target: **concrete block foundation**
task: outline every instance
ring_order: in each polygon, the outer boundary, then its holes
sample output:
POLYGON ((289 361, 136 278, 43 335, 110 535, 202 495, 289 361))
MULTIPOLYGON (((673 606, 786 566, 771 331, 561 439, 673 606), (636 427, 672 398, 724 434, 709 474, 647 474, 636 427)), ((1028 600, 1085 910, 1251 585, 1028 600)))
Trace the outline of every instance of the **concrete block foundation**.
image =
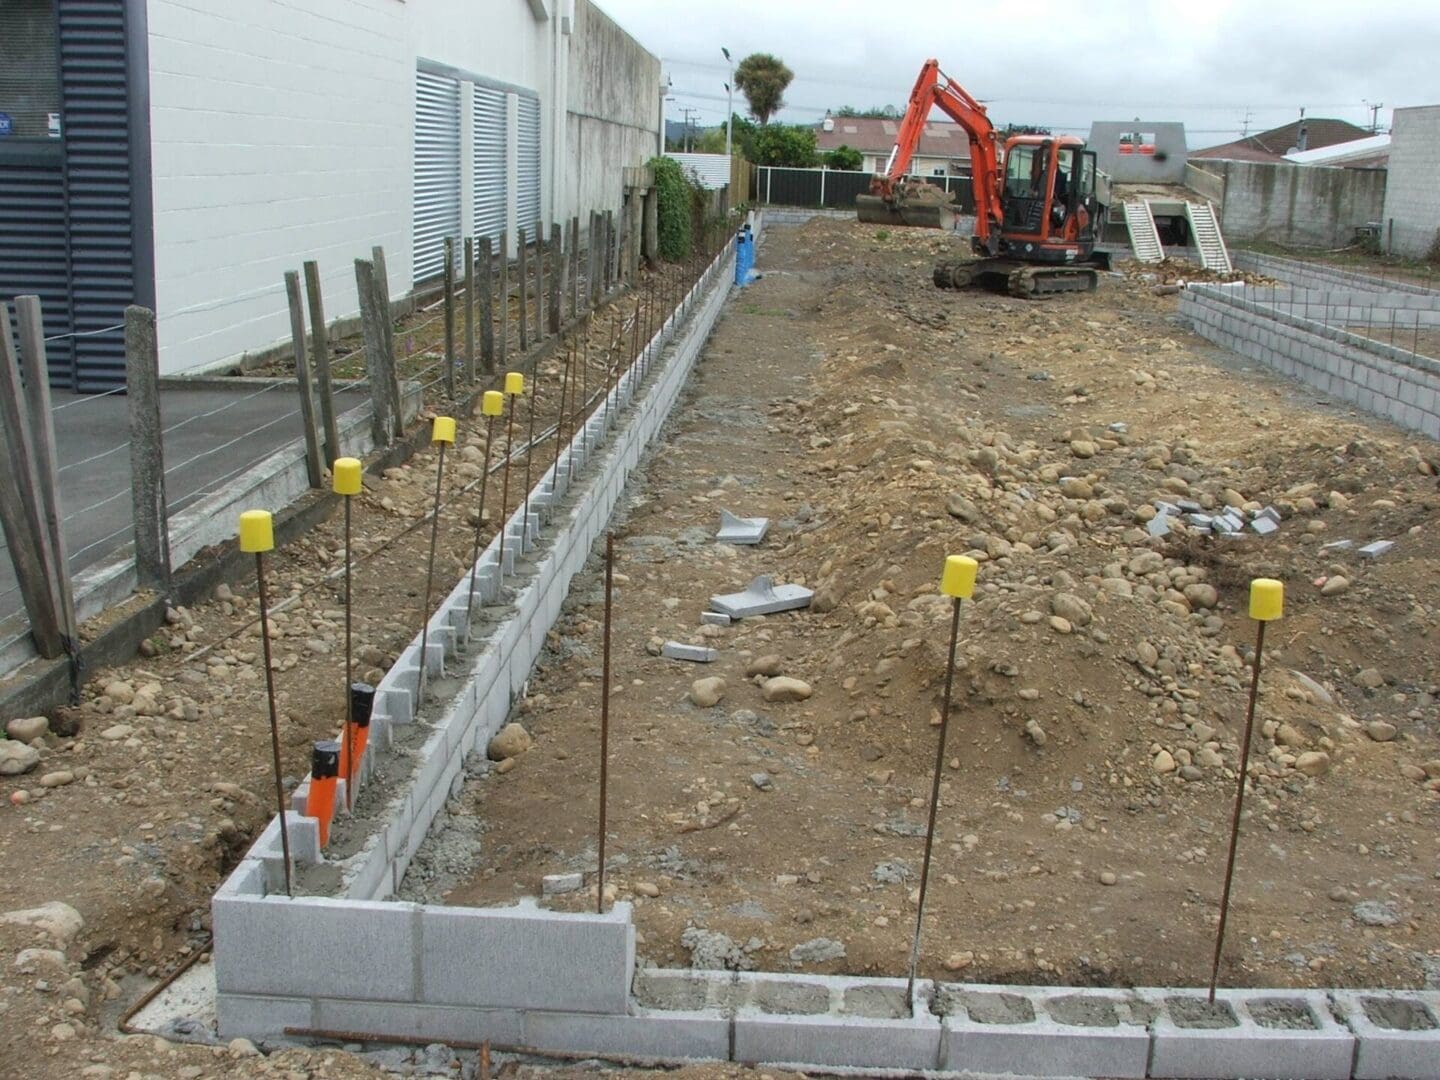
POLYGON ((1420 346, 1440 325, 1440 293, 1408 282, 1390 281, 1307 263, 1248 254, 1240 257, 1240 266, 1278 278, 1284 285, 1240 288, 1192 283, 1181 293, 1180 314, 1189 318, 1196 333, 1214 343, 1409 430, 1440 440, 1440 360, 1426 354, 1420 346), (1373 337, 1354 331, 1375 328, 1373 337))

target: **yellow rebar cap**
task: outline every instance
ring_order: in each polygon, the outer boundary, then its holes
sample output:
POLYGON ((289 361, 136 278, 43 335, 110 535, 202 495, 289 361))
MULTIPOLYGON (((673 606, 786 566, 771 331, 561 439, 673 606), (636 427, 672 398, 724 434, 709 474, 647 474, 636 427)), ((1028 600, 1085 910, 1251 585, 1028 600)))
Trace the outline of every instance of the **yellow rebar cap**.
POLYGON ((456 422, 453 417, 443 416, 436 416, 433 422, 432 433, 432 443, 454 444, 456 436, 456 422))
POLYGON ((502 415, 503 409, 504 395, 499 391, 492 390, 484 393, 482 400, 482 414, 491 417, 502 415))
POLYGON ((1281 581, 1267 578, 1257 578, 1252 581, 1250 591, 1249 614, 1252 619, 1258 621, 1273 621, 1282 618, 1284 602, 1284 586, 1281 581))
POLYGON ((273 520, 270 512, 262 510, 249 510, 241 513, 239 523, 239 544, 241 552, 252 553, 270 551, 274 548, 273 520))
POLYGON ((360 494, 362 490, 362 464, 359 459, 348 457, 336 458, 332 468, 333 489, 336 494, 351 496, 360 494))
POLYGON ((941 585, 941 592, 945 595, 957 598, 970 598, 973 594, 977 576, 978 564, 974 558, 961 555, 947 556, 944 568, 941 585))
POLYGON ((515 396, 523 394, 525 389, 525 381, 523 373, 519 372, 508 372, 505 377, 504 392, 509 395, 515 396))

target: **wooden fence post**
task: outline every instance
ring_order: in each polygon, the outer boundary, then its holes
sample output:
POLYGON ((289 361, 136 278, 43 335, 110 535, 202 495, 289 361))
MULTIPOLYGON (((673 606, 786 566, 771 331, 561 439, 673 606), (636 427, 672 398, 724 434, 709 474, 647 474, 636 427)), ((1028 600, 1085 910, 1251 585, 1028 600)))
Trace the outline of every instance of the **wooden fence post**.
POLYGON ((35 454, 34 467, 42 523, 55 569, 52 582, 61 632, 68 640, 67 652, 72 652, 78 643, 77 628, 67 549, 63 533, 59 500, 58 463, 49 385, 48 360, 44 335, 42 306, 38 296, 26 295, 15 299, 21 352, 26 374, 24 386, 35 454))
POLYGON ((529 350, 529 307, 528 302, 529 292, 527 235, 525 227, 519 227, 517 231, 519 309, 519 346, 522 355, 529 350))
POLYGON ((548 317, 550 334, 556 335, 560 334, 562 324, 561 301, 564 289, 564 273, 565 261, 562 248, 562 226, 555 221, 551 226, 550 250, 552 270, 550 280, 549 313, 548 317))
POLYGON ((535 238, 536 260, 535 283, 536 302, 535 307, 535 341, 539 343, 544 341, 546 324, 545 311, 548 295, 545 278, 546 242, 544 225, 538 218, 535 224, 535 238))
POLYGON ((317 424, 306 342, 304 305, 298 273, 286 270, 284 278, 289 306, 293 350, 300 405, 308 480, 312 488, 323 488, 323 471, 319 432, 317 424))
POLYGON ((592 210, 589 215, 589 224, 586 257, 586 286, 587 310, 593 310, 598 301, 598 240, 597 213, 592 210))
POLYGON ((395 331, 384 248, 378 245, 372 248, 373 279, 384 338, 384 371, 386 378, 385 388, 390 398, 389 415, 394 435, 398 437, 404 435, 404 417, 396 364, 395 331))
POLYGON ((617 275, 617 269, 618 247, 614 211, 607 209, 604 215, 605 239, 605 284, 607 293, 615 286, 617 275))
POLYGON ((579 255, 580 243, 580 233, 579 218, 577 214, 570 219, 569 253, 571 306, 571 319, 578 318, 580 311, 581 279, 579 255))
POLYGON ((483 235, 479 241, 480 275, 480 307, 479 311, 481 360, 485 374, 493 375, 496 370, 493 289, 493 258, 491 237, 483 235))
POLYGON ((378 309, 379 302, 373 263, 362 259, 355 259, 355 272, 361 312, 366 367, 372 405, 372 437, 376 447, 384 447, 390 444, 393 429, 390 417, 390 399, 385 359, 386 351, 383 321, 378 309))
POLYGON ((454 246, 453 237, 444 237, 444 251, 445 265, 443 278, 444 302, 443 306, 444 324, 444 380, 447 397, 451 400, 455 400, 455 361, 454 246))
POLYGON ((168 594, 171 580, 171 563, 168 536, 168 515, 164 479, 163 430, 160 410, 157 332, 155 312, 139 306, 128 306, 125 313, 126 390, 129 419, 133 525, 137 584, 142 588, 154 588, 168 594))
POLYGON ((468 235, 463 242, 465 265, 464 289, 465 293, 464 323, 465 327, 465 380, 468 386, 473 384, 476 378, 475 331, 475 258, 474 239, 468 235))
POLYGON ((0 515, 16 576, 21 590, 37 652, 45 659, 56 658, 64 652, 62 617, 54 584, 54 570, 48 538, 38 499, 33 440, 12 331, 8 305, 0 301, 0 422, 4 437, 0 441, 0 515))
POLYGON ((498 347, 498 358, 499 370, 504 371, 508 363, 509 326, 510 320, 509 287, 509 235, 508 230, 502 230, 500 238, 500 249, 498 255, 498 286, 496 296, 500 311, 500 333, 498 347))
POLYGON ((329 468, 341 454, 334 404, 333 384, 330 365, 328 329, 325 319, 321 281, 317 262, 309 259, 303 265, 311 328, 311 355, 318 388, 321 419, 325 442, 325 463, 329 468))

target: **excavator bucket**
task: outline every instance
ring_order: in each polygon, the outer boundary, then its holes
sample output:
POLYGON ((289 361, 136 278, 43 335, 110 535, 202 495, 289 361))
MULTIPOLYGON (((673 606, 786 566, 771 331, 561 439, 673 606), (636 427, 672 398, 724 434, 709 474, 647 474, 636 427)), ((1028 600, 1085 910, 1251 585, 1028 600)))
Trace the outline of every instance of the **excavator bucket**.
POLYGON ((940 188, 924 182, 912 182, 897 187, 894 197, 888 200, 874 195, 858 195, 856 199, 857 217, 863 223, 948 230, 953 229, 956 219, 956 208, 950 195, 940 188))

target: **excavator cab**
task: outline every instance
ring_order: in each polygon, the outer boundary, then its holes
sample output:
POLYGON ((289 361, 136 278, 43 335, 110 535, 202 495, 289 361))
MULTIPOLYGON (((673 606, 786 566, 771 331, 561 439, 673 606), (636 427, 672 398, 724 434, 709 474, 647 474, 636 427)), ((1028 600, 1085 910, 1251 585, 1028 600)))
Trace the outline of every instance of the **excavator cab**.
POLYGON ((1005 150, 1001 226, 995 251, 977 247, 977 255, 1006 255, 1032 262, 1068 264, 1090 260, 1102 211, 1097 198, 1096 184, 1098 172, 1095 153, 1074 137, 1018 136, 1008 141, 1005 150))

